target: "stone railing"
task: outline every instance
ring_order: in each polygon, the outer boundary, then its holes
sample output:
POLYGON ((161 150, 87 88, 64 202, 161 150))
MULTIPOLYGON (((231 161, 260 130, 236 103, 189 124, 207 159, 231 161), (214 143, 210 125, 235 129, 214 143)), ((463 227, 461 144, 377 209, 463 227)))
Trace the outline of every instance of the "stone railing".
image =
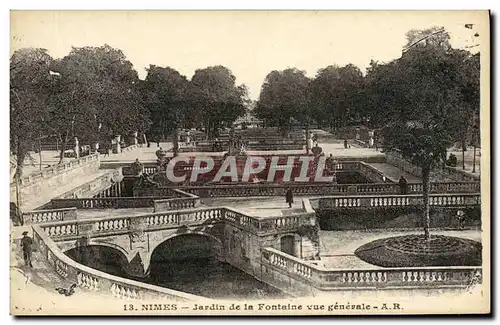
MULTIPOLYGON (((143 165, 143 173, 147 175, 152 175, 156 173, 157 171, 157 167, 156 163, 146 163, 144 164, 143 165)), ((130 166, 123 166, 122 168, 122 172, 124 176, 131 177, 139 177, 132 171, 132 167, 130 166)))
MULTIPOLYGON (((410 206, 423 206, 423 199, 421 195, 380 195, 376 196, 366 195, 362 196, 344 196, 324 197, 311 200, 319 200, 318 205, 319 209, 359 208, 401 207, 410 206)), ((480 194, 431 194, 429 197, 429 202, 430 206, 443 207, 479 206, 481 204, 480 199, 480 194)))
MULTIPOLYGON (((302 184, 298 183, 290 184, 259 184, 223 185, 180 187, 184 191, 202 197, 241 197, 264 196, 284 196, 288 187, 290 187, 296 196, 348 195, 400 194, 400 189, 399 184, 393 183, 374 183, 352 184, 327 184, 323 183, 313 184, 302 184)), ((451 182, 449 183, 430 183, 430 193, 480 193, 480 182, 451 182)), ((408 194, 421 194, 423 187, 421 183, 408 183, 408 194)), ((161 196, 167 188, 151 189, 156 195, 161 196)))
POLYGON ((162 299, 178 301, 185 301, 210 300, 205 298, 165 288, 123 278, 111 275, 80 264, 71 259, 63 253, 61 251, 54 242, 39 226, 35 225, 33 228, 33 239, 40 252, 48 262, 61 277, 71 282, 75 283, 80 287, 88 290, 111 295, 117 298, 122 299, 153 300, 162 299))
MULTIPOLYGON (((32 184, 37 182, 40 180, 50 178, 54 176, 72 169, 86 165, 99 160, 99 154, 92 154, 65 163, 54 165, 32 173, 20 179, 20 187, 32 184)), ((11 186, 15 186, 15 183, 11 183, 11 186)))
POLYGON ((360 147, 364 148, 368 148, 370 147, 368 142, 363 141, 358 139, 354 139, 352 140, 354 145, 360 147))
MULTIPOLYGON (((465 171, 459 167, 454 167, 446 166, 444 169, 445 174, 449 175, 451 176, 458 181, 468 181, 472 182, 476 181, 479 182, 480 180, 480 175, 478 174, 473 174, 469 172, 465 171)), ((479 166, 477 170, 480 170, 479 166)))
POLYGON ((343 289, 357 290, 370 289, 395 289, 432 287, 433 289, 470 286, 481 282, 482 272, 482 267, 420 267, 338 270, 325 268, 287 254, 272 248, 262 248, 261 265, 267 270, 262 274, 263 280, 289 293, 311 295, 311 286, 320 291, 325 291, 343 289), (274 280, 276 278, 282 278, 281 283, 274 280))
POLYGON ((31 224, 48 223, 56 221, 60 221, 75 220, 77 217, 77 211, 75 207, 70 208, 56 209, 34 211, 24 212, 22 213, 23 223, 24 225, 31 224))
POLYGON ((115 189, 115 195, 107 195, 110 196, 121 196, 119 191, 120 187, 120 183, 123 179, 123 176, 121 172, 121 167, 100 176, 93 180, 75 188, 59 196, 55 197, 55 199, 59 199, 80 198, 88 197, 99 196, 100 193, 104 194, 108 189, 115 189))
POLYGON ((202 208, 166 211, 134 216, 117 216, 77 220, 55 222, 48 224, 39 225, 53 240, 58 241, 72 240, 77 238, 82 235, 90 234, 93 237, 98 237, 123 234, 127 233, 131 230, 132 218, 134 225, 142 224, 144 231, 155 231, 164 229, 175 228, 185 225, 190 226, 203 224, 207 222, 227 222, 254 234, 266 234, 284 231, 291 231, 303 225, 316 225, 316 218, 314 212, 305 212, 295 215, 283 216, 267 218, 259 218, 247 215, 235 209, 227 207, 202 208))
MULTIPOLYGON (((431 172, 431 179, 445 179, 454 180, 462 182, 476 182, 480 181, 480 175, 473 174, 469 172, 460 169, 456 167, 451 167, 447 166, 440 169, 436 169, 431 172)), ((386 159, 387 163, 391 164, 406 172, 421 178, 422 172, 421 168, 414 165, 409 161, 403 158, 399 152, 392 151, 386 153, 386 159)))
MULTIPOLYGON (((326 169, 331 169, 332 171, 335 166, 335 170, 340 172, 345 171, 373 172, 379 175, 382 173, 363 161, 354 160, 352 157, 347 160, 341 158, 327 157, 325 163, 326 169)), ((143 172, 147 175, 151 175, 157 173, 157 164, 152 162, 143 163, 143 172)), ((130 166, 122 167, 122 175, 130 177, 137 177, 132 171, 130 166)), ((216 157, 210 157, 213 159, 215 166, 221 166, 225 158, 218 156, 216 157)), ((179 167, 175 166, 175 171, 185 171, 191 170, 193 166, 185 166, 179 167)), ((266 155, 262 156, 266 161, 266 165, 269 167, 272 156, 267 156, 266 155)), ((307 154, 302 154, 290 155, 296 157, 296 164, 298 164, 298 158, 307 154)), ((283 158, 287 158, 284 155, 283 158)))
POLYGON ((101 197, 87 198, 65 199, 55 199, 51 200, 51 206, 54 208, 63 208, 74 207, 78 209, 114 209, 137 208, 145 208, 154 206, 154 200, 161 200, 169 197, 162 196, 157 197, 101 197))
POLYGON ((180 195, 178 197, 166 199, 155 200, 153 201, 154 207, 154 212, 158 212, 168 210, 173 210, 190 208, 194 208, 199 206, 200 202, 200 198, 196 195, 177 189, 172 190, 180 195))
POLYGON ((134 144, 126 147, 122 147, 122 152, 126 152, 134 150, 138 148, 140 148, 144 145, 142 144, 134 144))
MULTIPOLYGON (((364 176, 370 180, 375 182, 384 183, 384 180, 385 174, 372 166, 364 162, 358 162, 357 165, 357 170, 364 176)), ((385 182, 392 183, 392 182, 387 176, 385 182)))

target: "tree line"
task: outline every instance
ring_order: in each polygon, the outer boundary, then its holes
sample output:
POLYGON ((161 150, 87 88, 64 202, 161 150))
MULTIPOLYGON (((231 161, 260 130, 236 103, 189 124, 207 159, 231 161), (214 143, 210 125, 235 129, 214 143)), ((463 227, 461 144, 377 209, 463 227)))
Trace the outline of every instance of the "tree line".
POLYGON ((386 63, 372 61, 364 74, 357 66, 350 64, 345 66, 331 65, 319 70, 313 78, 308 78, 305 71, 295 68, 289 68, 282 71, 272 71, 266 77, 261 89, 260 97, 254 112, 257 117, 265 120, 267 125, 277 126, 285 133, 294 126, 308 127, 312 125, 317 127, 333 129, 346 126, 365 126, 371 128, 381 128, 394 122, 419 119, 428 114, 439 114, 433 118, 446 118, 450 124, 452 136, 455 140, 467 145, 472 141, 474 130, 478 131, 479 101, 480 88, 479 84, 480 60, 479 53, 474 55, 465 50, 453 49, 449 42, 449 36, 445 31, 435 34, 443 29, 435 27, 425 30, 412 30, 407 33, 407 46, 401 57, 386 63), (422 42, 417 41, 432 33, 431 37, 422 42))
MULTIPOLYGON (((236 78, 229 69, 223 66, 214 66, 196 70, 190 81, 173 68, 149 65, 145 80, 140 79, 132 64, 119 49, 106 46, 72 48, 69 54, 61 59, 54 59, 43 49, 21 49, 12 54, 10 73, 10 147, 20 166, 29 150, 44 136, 56 137, 61 145, 61 161, 65 149, 76 135, 82 144, 109 141, 115 135, 126 136, 135 131, 146 134, 149 140, 164 138, 179 128, 203 127, 210 137, 216 137, 219 129, 230 126, 240 116, 244 115, 249 102, 246 85, 236 85, 236 78)), ((383 128, 387 146, 393 146, 389 139, 405 138, 390 132, 405 132, 405 128, 393 126, 410 122, 414 125, 434 125, 435 132, 445 132, 447 142, 460 141, 464 147, 471 141, 479 141, 479 54, 472 55, 467 51, 451 48, 447 32, 436 33, 437 28, 407 32, 408 43, 401 57, 387 63, 372 61, 365 74, 352 63, 342 67, 333 65, 320 69, 313 78, 308 78, 305 72, 296 68, 270 72, 265 78, 258 101, 253 113, 271 126, 278 126, 285 134, 294 124, 306 128, 316 126, 333 128, 352 125, 365 125, 371 128, 383 128)))
POLYGON ((231 125, 234 120, 245 113, 248 98, 246 85, 235 85, 236 78, 229 69, 223 66, 214 66, 196 70, 190 81, 173 68, 150 65, 145 80, 139 79, 138 74, 121 50, 106 45, 99 47, 73 47, 68 55, 60 59, 53 59, 45 49, 35 48, 20 49, 13 53, 10 62, 10 150, 17 160, 16 176, 20 178, 24 160, 28 153, 44 137, 53 137, 61 144, 60 161, 64 158, 64 152, 77 136, 81 144, 109 143, 115 135, 127 136, 136 131, 147 135, 150 141, 164 138, 178 128, 203 126, 210 136, 215 136, 220 128, 231 125))
POLYGON ((362 125, 380 130, 385 150, 397 151, 405 158, 422 168, 423 194, 423 211, 422 218, 425 238, 430 239, 429 198, 430 174, 432 169, 443 164, 446 160, 447 151, 453 143, 460 142, 464 152, 467 145, 478 146, 480 138, 479 116, 480 110, 480 53, 472 55, 468 50, 451 48, 449 35, 443 28, 435 27, 424 30, 412 30, 407 33, 407 43, 402 52, 401 57, 386 63, 372 61, 364 76, 358 67, 350 64, 343 67, 332 65, 318 71, 314 78, 308 78, 305 72, 295 68, 270 72, 265 79, 255 113, 259 117, 278 127, 285 133, 294 125, 299 125, 307 129, 313 124, 333 128, 352 125, 362 125))

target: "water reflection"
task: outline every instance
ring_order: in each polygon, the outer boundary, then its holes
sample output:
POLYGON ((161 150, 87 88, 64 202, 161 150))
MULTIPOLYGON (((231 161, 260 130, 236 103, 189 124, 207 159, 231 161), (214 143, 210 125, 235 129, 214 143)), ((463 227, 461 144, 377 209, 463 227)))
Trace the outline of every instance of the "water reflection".
POLYGON ((213 259, 187 259, 183 260, 173 260, 168 263, 160 263, 152 265, 149 277, 145 281, 146 283, 153 284, 185 292, 210 298, 251 299, 264 299, 281 298, 285 297, 284 293, 260 281, 227 263, 220 262, 213 259))
POLYGON ((227 263, 220 262, 213 258, 194 258, 179 260, 173 260, 151 261, 149 277, 142 279, 135 278, 126 274, 121 267, 120 255, 106 247, 99 247, 93 246, 91 252, 84 253, 73 250, 66 252, 68 256, 78 262, 87 266, 109 274, 142 282, 209 298, 234 299, 270 299, 287 297, 284 293, 277 289, 262 282, 227 263))

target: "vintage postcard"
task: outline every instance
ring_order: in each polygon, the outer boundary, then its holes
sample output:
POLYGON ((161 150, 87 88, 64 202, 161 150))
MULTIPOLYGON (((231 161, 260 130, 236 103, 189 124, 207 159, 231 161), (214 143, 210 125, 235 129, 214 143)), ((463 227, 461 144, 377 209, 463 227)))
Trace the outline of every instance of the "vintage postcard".
POLYGON ((490 59, 490 12, 484 11, 15 11, 11 11, 10 88, 10 287, 12 315, 337 315, 490 314, 490 59))

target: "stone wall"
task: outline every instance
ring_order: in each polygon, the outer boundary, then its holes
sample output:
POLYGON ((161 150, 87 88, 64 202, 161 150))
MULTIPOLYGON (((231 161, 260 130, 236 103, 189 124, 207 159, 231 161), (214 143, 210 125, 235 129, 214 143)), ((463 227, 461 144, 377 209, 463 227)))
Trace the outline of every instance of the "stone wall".
MULTIPOLYGON (((67 168, 56 169, 53 173, 24 183, 19 186, 19 204, 22 209, 32 209, 36 208, 31 201, 37 202, 41 196, 46 195, 51 192, 55 193, 52 197, 58 194, 57 192, 60 188, 77 179, 93 174, 99 169, 100 163, 98 155, 94 155, 81 158, 80 159, 69 164, 64 164, 67 168)), ((11 184, 10 193, 11 202, 16 202, 16 188, 15 184, 11 184)), ((49 201, 50 197, 46 200, 49 201)))
MULTIPOLYGON (((447 166, 443 168, 437 168, 431 172, 431 180, 438 181, 457 181, 461 182, 468 181, 473 182, 480 181, 480 176, 472 174, 457 168, 447 166)), ((422 169, 414 165, 410 162, 402 157, 399 153, 395 152, 386 152, 386 162, 408 173, 417 177, 422 177, 422 169)))
MULTIPOLYGON (((321 210, 317 211, 318 216, 321 229, 326 230, 355 230, 378 229, 388 229, 392 228, 399 229, 423 228, 423 210, 419 207, 387 207, 376 209, 343 209, 334 211, 332 210, 321 210)), ((431 228, 458 228, 459 224, 455 214, 459 208, 435 208, 431 207, 430 214, 430 224, 431 228)), ((466 214, 465 227, 481 227, 481 212, 479 207, 474 207, 470 208, 461 208, 466 214)))

